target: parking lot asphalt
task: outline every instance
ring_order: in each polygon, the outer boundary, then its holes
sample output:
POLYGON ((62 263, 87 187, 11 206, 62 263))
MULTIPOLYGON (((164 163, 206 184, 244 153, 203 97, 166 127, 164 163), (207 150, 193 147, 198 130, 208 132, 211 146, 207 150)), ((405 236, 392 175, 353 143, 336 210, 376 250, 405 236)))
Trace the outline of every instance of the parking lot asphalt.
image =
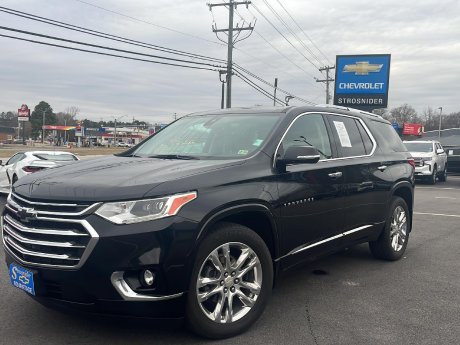
MULTIPOLYGON (((373 259, 366 244, 358 246, 308 264, 284 274, 275 287, 273 295, 263 316, 249 331, 237 337, 218 342, 225 344, 459 344, 460 334, 460 176, 449 177, 448 182, 432 186, 421 183, 416 186, 414 224, 405 256, 398 262, 386 262, 373 259)), ((3 263, 3 251, 2 247, 0 269, 0 343, 5 344, 187 344, 214 343, 197 337, 180 327, 162 323, 88 316, 79 314, 66 314, 46 308, 36 303, 24 293, 10 286, 7 267, 3 263)), ((2 208, 6 199, 0 198, 2 208)))

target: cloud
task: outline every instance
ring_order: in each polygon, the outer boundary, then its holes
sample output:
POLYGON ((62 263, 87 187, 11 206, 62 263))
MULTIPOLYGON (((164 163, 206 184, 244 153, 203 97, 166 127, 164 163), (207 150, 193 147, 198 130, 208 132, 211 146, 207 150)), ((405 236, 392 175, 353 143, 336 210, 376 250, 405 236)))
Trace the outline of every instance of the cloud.
MULTIPOLYGON (((429 106, 434 107, 442 106, 446 113, 460 110, 458 103, 460 93, 457 84, 460 67, 456 62, 460 53, 458 34, 460 30, 460 9, 458 1, 405 1, 392 0, 381 2, 328 0, 320 2, 291 1, 282 3, 320 49, 320 53, 294 24, 275 0, 268 1, 315 54, 319 61, 307 51, 302 51, 317 66, 334 63, 336 54, 392 53, 389 107, 409 103, 419 111, 429 106)), ((12 110, 25 103, 32 107, 42 100, 49 102, 55 111, 61 111, 73 104, 81 109, 81 116, 97 120, 126 114, 137 119, 153 122, 170 122, 176 112, 179 116, 190 112, 220 108, 221 86, 217 72, 183 69, 65 50, 22 42, 0 37, 0 111, 12 110)), ((113 34, 172 48, 225 59, 227 47, 206 40, 218 42, 211 30, 212 18, 205 1, 157 1, 87 0, 92 3, 140 20, 131 19, 75 1, 49 0, 45 1, 27 0, 22 1, 6 0, 1 5, 8 7, 113 34), (204 39, 199 39, 154 25, 164 26, 204 39)), ((280 87, 311 101, 324 103, 325 94, 324 85, 315 82, 311 76, 321 77, 320 73, 283 38, 250 6, 249 10, 239 6, 238 13, 250 20, 257 16, 256 33, 244 41, 237 43, 234 58, 237 63, 270 82, 278 77, 280 87), (265 42, 261 36, 278 48, 287 59, 265 42)), ((1 25, 103 45, 153 54, 157 52, 61 29, 0 13, 1 25)), ((233 87, 233 106, 271 105, 272 101, 249 87, 235 77, 233 87)), ((253 2, 299 49, 303 49, 260 0, 253 2)), ((225 8, 214 11, 216 23, 221 29, 228 25, 225 8)), ((303 104, 294 98, 290 104, 303 104)), ((263 87, 272 92, 268 85, 263 87)))

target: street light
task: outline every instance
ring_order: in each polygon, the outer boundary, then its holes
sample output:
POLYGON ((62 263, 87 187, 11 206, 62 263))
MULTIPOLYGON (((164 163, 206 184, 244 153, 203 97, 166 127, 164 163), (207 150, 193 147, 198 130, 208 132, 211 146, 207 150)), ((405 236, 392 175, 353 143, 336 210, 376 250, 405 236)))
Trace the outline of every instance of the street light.
POLYGON ((437 108, 440 110, 439 119, 439 123, 438 136, 440 139, 441 135, 441 121, 442 111, 442 107, 437 108))
POLYGON ((117 118, 115 116, 111 116, 114 118, 114 143, 115 145, 117 138, 116 140, 117 136, 116 132, 117 126, 117 120, 120 120, 122 118, 127 116, 128 115, 123 115, 117 118))

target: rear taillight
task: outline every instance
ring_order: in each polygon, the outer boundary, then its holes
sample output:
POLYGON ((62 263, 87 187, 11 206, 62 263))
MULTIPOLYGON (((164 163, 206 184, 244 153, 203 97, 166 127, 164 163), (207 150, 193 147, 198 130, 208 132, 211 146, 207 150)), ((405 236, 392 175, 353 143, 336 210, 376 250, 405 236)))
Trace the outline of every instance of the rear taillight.
POLYGON ((415 160, 413 158, 409 158, 408 161, 408 162, 415 170, 415 160))
POLYGON ((28 173, 33 173, 41 170, 45 168, 43 167, 29 166, 25 166, 21 169, 25 172, 28 173))

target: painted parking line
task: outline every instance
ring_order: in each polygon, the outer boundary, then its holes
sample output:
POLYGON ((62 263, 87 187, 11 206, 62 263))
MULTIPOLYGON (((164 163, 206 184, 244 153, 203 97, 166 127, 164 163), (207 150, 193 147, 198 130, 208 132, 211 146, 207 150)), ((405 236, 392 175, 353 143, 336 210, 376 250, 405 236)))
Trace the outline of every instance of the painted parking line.
POLYGON ((415 187, 416 191, 418 189, 429 189, 446 190, 459 190, 460 192, 460 188, 446 187, 423 187, 417 186, 415 187))
POLYGON ((451 217, 460 218, 460 215, 445 214, 433 213, 416 212, 413 213, 416 215, 425 215, 434 216, 451 217))
POLYGON ((452 197, 434 197, 437 199, 446 199, 455 200, 458 198, 452 197))

